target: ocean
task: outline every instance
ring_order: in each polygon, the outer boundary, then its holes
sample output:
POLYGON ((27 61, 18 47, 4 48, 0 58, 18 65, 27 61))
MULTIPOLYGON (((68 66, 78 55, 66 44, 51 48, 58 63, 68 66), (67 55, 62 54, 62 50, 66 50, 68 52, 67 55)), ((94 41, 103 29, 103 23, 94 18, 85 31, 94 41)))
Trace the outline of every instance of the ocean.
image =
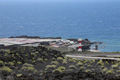
POLYGON ((88 39, 91 41, 100 42, 105 43, 99 46, 99 50, 102 50, 102 52, 116 52, 120 51, 120 5, 120 1, 118 0, 69 0, 50 0, 30 0, 4 0, 0 0, 0 37, 20 36, 21 35, 35 36, 46 37, 61 37, 66 39, 67 38, 77 38, 88 39))

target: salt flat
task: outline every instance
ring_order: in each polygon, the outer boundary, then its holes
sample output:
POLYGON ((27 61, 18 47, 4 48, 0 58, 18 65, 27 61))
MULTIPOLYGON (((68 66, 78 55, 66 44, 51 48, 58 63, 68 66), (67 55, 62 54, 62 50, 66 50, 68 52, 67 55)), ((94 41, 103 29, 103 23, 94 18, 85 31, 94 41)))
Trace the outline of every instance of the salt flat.
POLYGON ((0 44, 4 44, 5 46, 9 45, 20 44, 33 43, 37 42, 41 42, 54 41, 58 41, 62 39, 36 39, 22 38, 0 38, 0 44))

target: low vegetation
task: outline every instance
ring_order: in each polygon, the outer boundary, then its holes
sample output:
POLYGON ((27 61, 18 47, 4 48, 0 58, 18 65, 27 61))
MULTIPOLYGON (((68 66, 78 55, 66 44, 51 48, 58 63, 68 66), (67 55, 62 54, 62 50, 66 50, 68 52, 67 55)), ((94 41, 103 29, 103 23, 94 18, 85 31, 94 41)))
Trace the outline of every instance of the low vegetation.
POLYGON ((10 76, 14 78, 16 80, 90 80, 97 80, 101 79, 106 80, 104 79, 111 80, 118 80, 120 79, 118 75, 119 73, 120 75, 120 61, 108 60, 90 60, 84 59, 82 60, 74 58, 67 57, 62 53, 58 51, 39 46, 40 47, 10 47, 6 49, 8 50, 3 51, 3 49, 0 53, 0 78, 2 79, 6 79, 10 76))

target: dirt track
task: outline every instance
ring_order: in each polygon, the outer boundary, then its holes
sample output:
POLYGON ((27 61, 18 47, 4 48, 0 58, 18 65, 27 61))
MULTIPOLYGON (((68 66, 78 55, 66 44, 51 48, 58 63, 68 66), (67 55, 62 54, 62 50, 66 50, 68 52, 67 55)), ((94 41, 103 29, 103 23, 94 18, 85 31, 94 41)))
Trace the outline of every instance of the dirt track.
POLYGON ((101 53, 91 53, 89 54, 67 54, 66 56, 80 59, 107 59, 116 60, 120 60, 120 53, 103 53, 105 54, 101 53))

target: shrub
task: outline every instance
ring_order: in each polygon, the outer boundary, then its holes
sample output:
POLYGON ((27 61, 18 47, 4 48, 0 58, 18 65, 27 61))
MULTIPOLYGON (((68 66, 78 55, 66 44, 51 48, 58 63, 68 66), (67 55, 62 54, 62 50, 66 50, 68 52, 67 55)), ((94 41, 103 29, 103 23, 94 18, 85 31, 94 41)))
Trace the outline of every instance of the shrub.
POLYGON ((51 69, 55 69, 56 67, 56 65, 47 65, 45 69, 46 70, 51 69))
POLYGON ((10 67, 2 66, 4 67, 0 68, 0 73, 4 74, 2 75, 7 74, 7 75, 10 74, 12 71, 12 69, 8 68, 10 67))
POLYGON ((4 56, 7 56, 8 54, 9 53, 5 53, 4 56))
POLYGON ((49 59, 44 59, 44 61, 47 61, 49 59))
POLYGON ((61 69, 63 72, 66 68, 62 66, 61 66, 57 69, 61 69))
POLYGON ((83 63, 86 63, 87 61, 88 60, 84 60, 83 63))
POLYGON ((64 71, 66 68, 62 66, 60 66, 60 67, 54 70, 53 69, 53 73, 59 73, 64 72, 64 71))
POLYGON ((17 52, 16 55, 19 55, 17 52))
POLYGON ((32 66, 34 65, 28 64, 26 65, 28 66, 24 65, 23 66, 21 69, 21 71, 25 71, 34 73, 38 71, 32 66))
POLYGON ((43 71, 41 69, 39 72, 40 74, 38 75, 42 76, 43 75, 43 71))
POLYGON ((22 71, 26 71, 27 69, 26 65, 25 67, 24 65, 21 69, 22 71))
POLYGON ((8 63, 10 66, 14 66, 14 63, 12 62, 8 62, 8 63))
POLYGON ((77 68, 73 65, 71 65, 70 64, 69 69, 75 69, 77 68))
POLYGON ((95 59, 91 60, 94 62, 95 62, 95 59))
POLYGON ((106 68, 103 68, 102 71, 105 72, 109 69, 106 68))
POLYGON ((74 58, 73 58, 69 58, 69 62, 74 62, 74 63, 78 60, 74 58))
POLYGON ((24 64, 23 65, 23 66, 30 67, 35 67, 31 64, 26 63, 24 64))
POLYGON ((32 63, 35 63, 37 61, 33 60, 32 59, 32 63))
POLYGON ((112 68, 117 68, 118 67, 117 63, 116 65, 112 65, 112 68))
POLYGON ((86 70, 84 71, 86 72, 90 72, 92 71, 88 69, 86 70))
POLYGON ((102 59, 101 61, 100 59, 97 64, 99 64, 103 63, 102 59))
POLYGON ((42 62, 43 62, 43 59, 42 58, 38 58, 37 61, 42 62))
POLYGON ((120 73, 120 70, 118 70, 116 71, 120 73))
POLYGON ((0 60, 0 65, 3 65, 3 61, 0 60))
POLYGON ((59 61, 63 61, 63 58, 62 57, 58 57, 57 60, 59 61))
POLYGON ((104 65, 103 61, 101 60, 99 60, 97 64, 100 65, 104 65))
POLYGON ((23 62, 17 62, 17 64, 21 64, 23 62))
POLYGON ((63 64, 67 64, 67 60, 65 59, 63 59, 63 64))
POLYGON ((73 58, 72 61, 73 62, 75 63, 77 60, 76 58, 73 58))
POLYGON ((91 63, 93 63, 93 61, 91 60, 88 61, 91 63))
POLYGON ((92 67, 92 65, 88 65, 88 67, 92 67))
POLYGON ((106 64, 108 64, 108 61, 106 61, 106 64))
POLYGON ((81 66, 80 69, 84 69, 84 66, 81 66))
POLYGON ((5 62, 2 64, 6 65, 9 63, 5 62))
POLYGON ((53 70, 53 73, 59 73, 64 72, 60 69, 57 69, 53 70))
POLYGON ((52 61, 55 61, 57 59, 53 58, 52 57, 52 61))
POLYGON ((27 70, 33 72, 35 69, 32 67, 27 67, 27 70))
POLYGON ((111 69, 105 72, 108 74, 114 73, 113 69, 111 69))
POLYGON ((22 74, 18 74, 15 76, 20 77, 22 76, 22 74))
POLYGON ((82 62, 79 62, 75 65, 80 66, 84 65, 83 64, 82 62))
POLYGON ((59 63, 58 61, 52 61, 51 64, 56 65, 60 64, 59 63))

